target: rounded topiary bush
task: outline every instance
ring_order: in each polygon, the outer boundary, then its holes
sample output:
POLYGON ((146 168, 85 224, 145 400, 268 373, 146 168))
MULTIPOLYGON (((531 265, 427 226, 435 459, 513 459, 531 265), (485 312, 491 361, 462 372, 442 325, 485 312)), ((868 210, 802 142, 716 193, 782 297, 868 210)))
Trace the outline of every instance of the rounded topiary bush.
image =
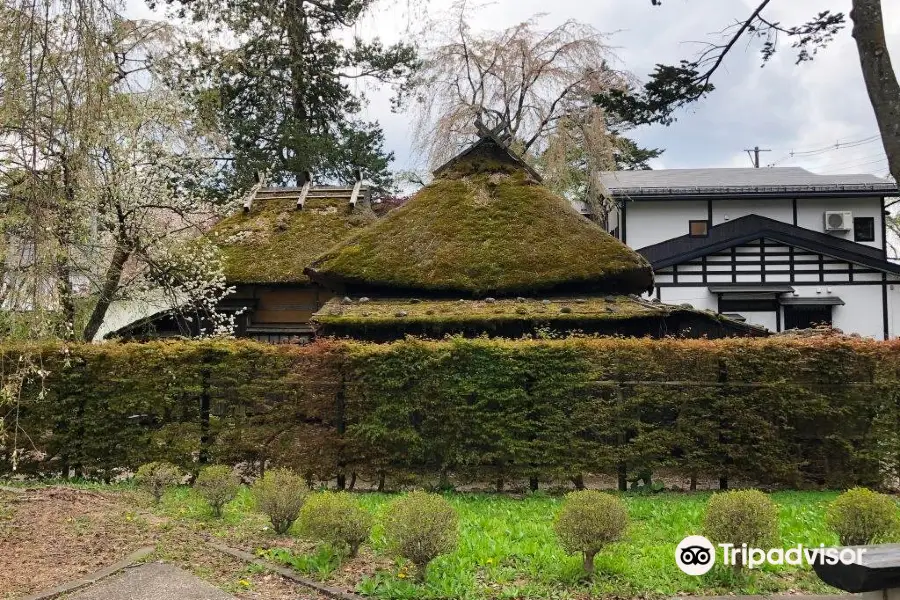
POLYGON ((153 498, 156 503, 160 502, 167 489, 176 485, 182 480, 182 472, 173 464, 166 462, 151 462, 140 466, 135 475, 135 481, 138 486, 148 492, 153 498))
POLYGON ((268 516, 276 533, 285 535, 297 518, 306 498, 307 488, 305 479, 290 470, 283 468, 278 468, 266 472, 264 476, 254 482, 252 489, 258 510, 268 516))
POLYGON ((240 488, 240 479, 231 467, 223 465, 205 467, 199 474, 194 484, 195 490, 207 501, 216 517, 221 517, 223 506, 235 498, 240 488))
POLYGON ((372 518, 369 512, 360 506, 356 499, 348 492, 323 492, 312 496, 308 499, 301 510, 298 525, 302 534, 308 538, 329 543, 333 545, 346 547, 351 557, 356 556, 360 545, 368 539, 372 524, 372 518))
POLYGON ((441 496, 420 491, 416 491, 394 501, 388 506, 384 526, 387 543, 393 552, 409 560, 416 565, 419 579, 424 580, 428 563, 439 555, 451 552, 456 548, 458 537, 458 518, 455 509, 441 496))
MULTIPOLYGON (((704 522, 704 533, 715 544, 729 543, 739 547, 743 544, 753 547, 765 548, 775 544, 778 538, 778 509, 774 502, 765 494, 757 490, 743 490, 718 493, 712 496, 708 502, 704 522)), ((734 567, 739 570, 742 566, 738 561, 734 567)))
POLYGON ((588 490, 571 492, 566 496, 563 506, 556 518, 554 528, 561 545, 569 553, 582 553, 584 560, 584 568, 587 573, 594 573, 594 557, 605 546, 622 538, 628 525, 628 513, 627 508, 621 499, 610 494, 588 490))
POLYGON ((854 488, 842 494, 830 504, 826 514, 826 522, 829 528, 838 535, 841 544, 846 546, 865 545, 883 541, 898 532, 898 520, 897 505, 891 497, 863 488, 854 488))

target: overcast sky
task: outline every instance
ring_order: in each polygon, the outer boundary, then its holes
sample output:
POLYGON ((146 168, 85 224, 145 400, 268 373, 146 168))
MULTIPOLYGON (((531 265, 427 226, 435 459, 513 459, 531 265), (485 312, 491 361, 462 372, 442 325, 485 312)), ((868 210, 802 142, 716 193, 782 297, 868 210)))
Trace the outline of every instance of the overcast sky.
MULTIPOLYGON (((785 48, 764 68, 760 68, 758 46, 738 46, 714 80, 717 89, 708 99, 678 114, 678 121, 670 127, 652 126, 633 133, 641 144, 667 150, 653 167, 670 168, 750 166, 750 159, 743 150, 758 145, 773 151, 764 154, 761 163, 804 167, 823 174, 846 173, 872 173, 884 177, 889 170, 878 138, 877 128, 861 75, 858 55, 848 27, 814 62, 797 65, 789 48, 785 48), (859 145, 814 153, 808 152, 857 141, 859 145)), ((652 7, 649 0, 500 0, 479 10, 472 19, 475 29, 501 29, 543 12, 543 23, 549 28, 571 17, 609 33, 623 67, 644 79, 657 62, 672 63, 695 55, 700 46, 692 42, 718 39, 716 33, 736 19, 746 17, 759 0, 664 0, 661 7, 652 7)), ((413 151, 409 115, 391 113, 388 92, 371 91, 365 117, 378 120, 385 130, 388 148, 396 153, 395 169, 421 168, 423 160, 413 151)), ((388 0, 385 8, 374 11, 358 29, 359 35, 393 41, 418 24, 410 21, 403 0, 388 0)), ((851 0, 773 0, 765 15, 790 26, 807 20, 821 10, 849 13, 851 0)), ((887 36, 895 67, 900 66, 900 0, 883 0, 887 36)), ((452 0, 430 0, 428 13, 436 17, 448 8, 452 0)), ((134 16, 150 16, 141 0, 127 0, 134 16)))

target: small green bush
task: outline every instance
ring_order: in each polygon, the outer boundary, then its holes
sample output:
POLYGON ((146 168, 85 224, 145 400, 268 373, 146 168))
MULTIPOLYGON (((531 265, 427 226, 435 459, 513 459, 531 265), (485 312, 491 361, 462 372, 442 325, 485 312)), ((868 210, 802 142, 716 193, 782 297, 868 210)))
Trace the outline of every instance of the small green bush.
POLYGON ((299 527, 302 534, 312 539, 329 543, 335 546, 346 546, 351 557, 356 556, 360 545, 368 539, 372 524, 372 516, 347 492, 324 492, 310 497, 303 506, 299 518, 299 527))
POLYGON ((897 505, 891 497, 863 488, 853 488, 842 494, 830 504, 826 514, 826 522, 829 528, 838 535, 841 544, 846 546, 865 545, 883 541, 898 531, 898 520, 897 505))
POLYGON ((255 482, 252 488, 258 510, 268 516, 276 533, 285 534, 297 518, 306 498, 307 488, 305 480, 291 470, 283 468, 277 468, 269 471, 255 482))
POLYGON ((393 552, 411 561, 417 568, 417 574, 420 580, 424 580, 428 563, 439 555, 451 552, 456 548, 458 540, 458 519, 455 509, 441 496, 421 491, 414 491, 388 505, 385 523, 385 535, 389 546, 393 552))
POLYGON ((221 517, 223 506, 235 498, 240 488, 240 480, 231 467, 223 465, 205 467, 199 474, 194 484, 195 490, 207 501, 216 517, 221 517))
POLYGON ((622 538, 628 525, 628 515, 627 508, 621 499, 610 494, 587 490, 568 493, 554 524, 554 528, 561 545, 569 553, 582 553, 584 560, 584 569, 589 574, 594 572, 594 557, 606 545, 622 538))
POLYGON ((170 463, 166 462, 151 462, 140 466, 135 475, 135 481, 139 487, 150 493, 156 503, 160 502, 167 489, 176 485, 182 480, 182 474, 178 468, 170 463))
MULTIPOLYGON (((778 509, 772 500, 765 494, 757 490, 741 490, 714 494, 708 502, 704 522, 704 533, 715 544, 728 543, 740 546, 745 543, 752 547, 764 548, 775 544, 778 538, 778 509)), ((743 566, 737 562, 734 569, 738 570, 743 566)))

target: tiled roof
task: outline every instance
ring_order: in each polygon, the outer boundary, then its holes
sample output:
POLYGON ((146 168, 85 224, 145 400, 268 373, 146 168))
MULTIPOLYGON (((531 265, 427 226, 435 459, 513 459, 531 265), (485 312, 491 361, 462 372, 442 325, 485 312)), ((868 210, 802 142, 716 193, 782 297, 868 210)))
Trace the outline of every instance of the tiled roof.
POLYGON ((681 197, 694 195, 739 194, 769 194, 782 192, 807 193, 833 193, 848 192, 855 193, 874 192, 878 194, 897 194, 897 185, 890 181, 869 174, 833 175, 819 175, 801 168, 786 167, 756 169, 744 168, 672 169, 639 171, 608 171, 601 173, 601 181, 611 195, 618 197, 639 196, 664 196, 681 197))

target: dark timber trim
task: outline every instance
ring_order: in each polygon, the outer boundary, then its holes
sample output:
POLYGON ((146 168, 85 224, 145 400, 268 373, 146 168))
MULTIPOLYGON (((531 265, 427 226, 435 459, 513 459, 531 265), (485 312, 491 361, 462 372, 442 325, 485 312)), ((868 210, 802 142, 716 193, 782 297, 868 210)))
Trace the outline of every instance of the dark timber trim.
POLYGON ((713 225, 713 203, 712 199, 711 199, 707 201, 707 206, 709 226, 711 228, 713 225))
POLYGON ((761 277, 761 281, 765 284, 766 278, 766 262, 765 243, 760 245, 760 255, 761 277))
POLYGON ((621 204, 620 215, 620 221, 621 219, 620 228, 621 240, 623 243, 627 243, 627 228, 626 207, 627 201, 623 200, 621 204))
POLYGON ((792 224, 797 227, 798 224, 798 201, 796 197, 792 199, 792 224))
MULTIPOLYGON (((846 281, 827 281, 823 282, 815 281, 801 281, 793 282, 793 285, 800 287, 808 286, 809 287, 821 287, 822 285, 843 286, 873 286, 878 287, 882 286, 882 281, 876 280, 871 281, 856 281, 852 282, 846 281)), ((728 282, 704 284, 698 281, 696 282, 686 282, 672 283, 660 282, 656 285, 661 288, 677 288, 688 287, 701 288, 705 289, 711 285, 749 285, 746 283, 732 284, 728 282)), ((746 275, 753 275, 751 272, 746 275)))
POLYGON ((888 340, 890 337, 889 318, 888 299, 888 285, 887 274, 882 274, 882 304, 883 330, 884 340, 888 340))
POLYGON ((677 264, 688 262, 704 256, 731 249, 733 257, 737 256, 735 247, 767 237, 789 247, 794 246, 813 253, 826 255, 830 257, 868 267, 887 273, 900 275, 900 265, 886 261, 883 250, 820 233, 757 215, 748 215, 710 228, 708 238, 694 238, 687 235, 678 237, 637 250, 648 260, 656 271, 677 264))
POLYGON ((614 188, 609 191, 614 199, 627 199, 631 201, 681 201, 714 200, 747 200, 770 199, 784 200, 790 197, 803 198, 874 198, 897 194, 896 191, 883 189, 867 190, 855 189, 851 190, 813 191, 806 192, 789 189, 779 191, 751 193, 745 192, 714 192, 710 193, 696 192, 667 194, 663 193, 642 193, 641 189, 614 188))

